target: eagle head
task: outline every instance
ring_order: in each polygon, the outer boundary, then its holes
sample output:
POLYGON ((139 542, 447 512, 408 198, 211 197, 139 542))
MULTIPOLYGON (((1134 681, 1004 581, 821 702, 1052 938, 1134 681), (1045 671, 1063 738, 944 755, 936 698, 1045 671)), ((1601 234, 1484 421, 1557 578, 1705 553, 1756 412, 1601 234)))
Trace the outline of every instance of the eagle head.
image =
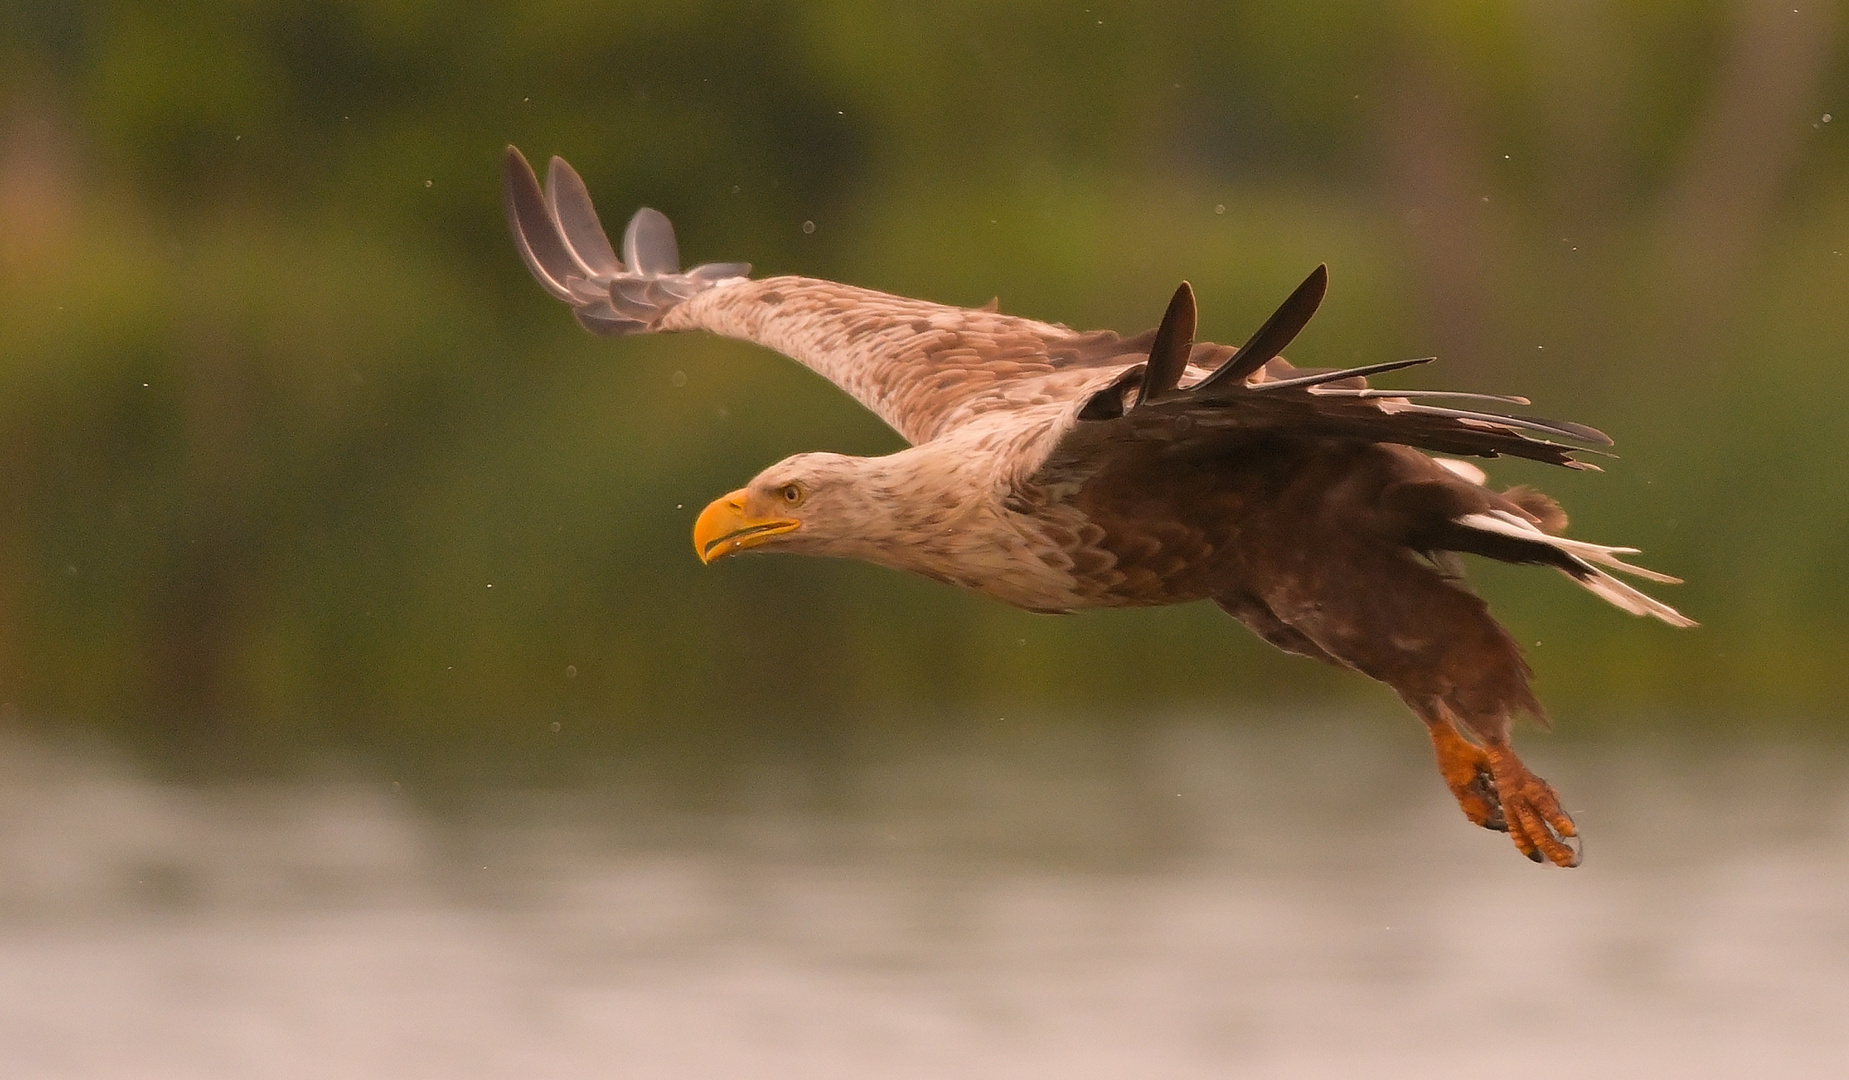
POLYGON ((869 515, 860 459, 832 453, 809 453, 792 456, 763 471, 746 486, 714 500, 699 515, 692 531, 695 551, 705 564, 747 549, 764 548, 827 554, 836 543, 853 538, 857 521, 864 524, 869 515))

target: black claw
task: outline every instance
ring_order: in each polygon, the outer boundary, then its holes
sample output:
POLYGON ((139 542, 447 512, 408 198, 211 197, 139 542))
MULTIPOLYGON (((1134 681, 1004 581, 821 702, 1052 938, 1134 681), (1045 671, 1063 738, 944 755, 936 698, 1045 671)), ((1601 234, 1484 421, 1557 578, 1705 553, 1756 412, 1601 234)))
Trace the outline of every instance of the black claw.
POLYGON ((1483 798, 1493 809, 1491 818, 1483 823, 1483 828, 1505 833, 1509 831, 1506 817, 1501 808, 1499 795, 1492 776, 1486 769, 1479 769, 1473 785, 1476 794, 1483 798))
POLYGON ((1546 858, 1537 847, 1524 853, 1533 863, 1540 864, 1547 862, 1546 858))

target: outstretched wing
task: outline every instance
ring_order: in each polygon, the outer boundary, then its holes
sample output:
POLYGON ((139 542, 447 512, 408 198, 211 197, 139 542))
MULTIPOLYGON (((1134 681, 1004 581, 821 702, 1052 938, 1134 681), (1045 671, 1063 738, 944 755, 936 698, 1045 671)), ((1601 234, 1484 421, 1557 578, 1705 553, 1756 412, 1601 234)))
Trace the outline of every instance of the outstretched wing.
POLYGON ((1268 437, 1336 438, 1407 445, 1443 453, 1487 457, 1516 456, 1577 469, 1597 468, 1572 456, 1612 442, 1605 434, 1584 425, 1435 402, 1529 404, 1525 398, 1461 392, 1375 389, 1366 384, 1367 375, 1428 363, 1432 358, 1398 361, 1334 371, 1300 372, 1276 355, 1307 324, 1326 288, 1326 269, 1319 267, 1240 350, 1192 343, 1197 311, 1190 285, 1182 283, 1152 341, 1149 358, 1077 401, 1048 423, 1040 439, 1025 446, 1017 478, 1024 487, 1062 487, 1081 480, 1117 449, 1160 444, 1189 455, 1233 454, 1268 437), (1187 387, 1179 385, 1187 371, 1210 368, 1187 387))
POLYGON ((574 307, 579 322, 594 332, 613 335, 697 329, 754 342, 785 354, 834 382, 914 443, 926 441, 985 412, 1063 400, 1086 385, 1092 372, 1135 364, 1149 347, 1148 337, 1126 340, 1111 332, 1077 333, 1061 325, 904 298, 821 280, 791 276, 751 280, 747 263, 708 264, 683 272, 668 218, 648 208, 637 212, 625 233, 621 259, 606 237, 581 178, 562 159, 551 159, 545 191, 519 150, 508 147, 504 167, 506 211, 516 243, 531 272, 550 293, 574 307))

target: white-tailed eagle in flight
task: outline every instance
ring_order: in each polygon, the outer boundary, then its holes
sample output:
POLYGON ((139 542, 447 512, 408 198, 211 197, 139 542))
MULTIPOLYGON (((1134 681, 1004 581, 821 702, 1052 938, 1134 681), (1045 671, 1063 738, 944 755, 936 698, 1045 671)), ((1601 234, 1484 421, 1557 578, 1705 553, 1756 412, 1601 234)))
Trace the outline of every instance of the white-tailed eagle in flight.
POLYGON ((1156 330, 1130 337, 910 299, 803 276, 750 279, 747 264, 706 264, 683 272, 669 220, 647 208, 630 220, 619 256, 605 235, 579 175, 555 156, 544 191, 520 152, 505 154, 505 203, 515 242, 534 276, 596 334, 701 330, 770 347, 826 377, 895 428, 912 445, 882 458, 804 452, 773 465, 699 514, 693 542, 706 563, 746 549, 851 557, 949 582, 1041 613, 1211 600, 1274 646, 1386 682, 1426 724, 1446 783, 1473 824, 1506 832, 1531 860, 1577 865, 1577 829, 1553 790, 1511 750, 1511 721, 1518 713, 1543 718, 1520 647, 1463 581, 1455 552, 1554 568, 1619 609, 1682 627, 1693 622, 1607 571, 1668 583, 1677 580, 1622 561, 1635 550, 1566 538, 1559 505, 1531 488, 1491 489, 1475 465, 1428 455, 1516 456, 1573 468, 1591 468, 1572 455, 1611 440, 1587 426, 1485 410, 1526 400, 1503 396, 1370 388, 1365 376, 1427 362, 1415 359, 1333 371, 1298 370, 1277 355, 1308 322, 1326 290, 1320 266, 1240 348, 1195 341, 1196 299, 1183 282, 1156 330))

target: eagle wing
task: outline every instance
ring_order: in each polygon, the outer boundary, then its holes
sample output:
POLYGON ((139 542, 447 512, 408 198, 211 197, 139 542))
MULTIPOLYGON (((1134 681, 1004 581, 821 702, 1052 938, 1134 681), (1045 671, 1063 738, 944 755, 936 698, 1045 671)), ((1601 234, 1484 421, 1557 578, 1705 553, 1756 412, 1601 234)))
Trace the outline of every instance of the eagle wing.
MULTIPOLYGON (((1103 377, 1060 409, 1044 408, 1020 424, 1013 467, 1003 472, 1013 488, 1005 496, 1010 507, 1027 513, 1068 503, 1118 463, 1137 455, 1158 463, 1171 455, 1182 460, 1229 459, 1264 451, 1267 440, 1337 440, 1397 444, 1450 454, 1496 457, 1506 454, 1577 469, 1597 468, 1572 456, 1612 444, 1603 433, 1581 424, 1429 403, 1432 399, 1526 405, 1524 398, 1459 392, 1369 388, 1366 375, 1429 362, 1429 358, 1318 372, 1300 371, 1274 355, 1302 329, 1319 304, 1326 286, 1326 269, 1319 267, 1240 350, 1192 343, 1196 303, 1186 282, 1177 290, 1144 362, 1103 377)), ((1605 572, 1609 569, 1667 584, 1680 580, 1619 559, 1638 549, 1594 544, 1555 535, 1518 503, 1519 514, 1492 505, 1451 519, 1456 530, 1442 547, 1514 561, 1552 564, 1583 587, 1623 610, 1690 627, 1693 620, 1605 572)), ((1439 462, 1470 485, 1481 485, 1482 474, 1461 462, 1439 462)), ((1157 552, 1177 522, 1146 522, 1157 552)))
POLYGON ((620 255, 607 238, 580 176, 560 158, 551 158, 545 190, 519 150, 509 146, 504 165, 506 211, 517 246, 536 279, 594 332, 613 335, 698 329, 774 348, 831 380, 915 444, 986 417, 1030 429, 1017 479, 1032 485, 1089 468, 1114 444, 1157 441, 1204 453, 1231 448, 1265 432, 1402 443, 1440 452, 1491 457, 1506 453, 1576 468, 1593 468, 1571 456, 1585 445, 1610 445, 1604 434, 1582 425, 1430 404, 1444 398, 1527 404, 1513 396, 1370 389, 1364 376, 1429 361, 1411 360, 1331 372, 1300 372, 1277 356, 1314 314, 1327 285, 1320 266, 1240 349, 1193 341, 1196 310, 1192 290, 1183 283, 1158 329, 1129 339, 1109 331, 1076 332, 1062 325, 905 298, 823 280, 790 276, 750 280, 748 263, 705 264, 682 272, 672 226, 664 215, 644 207, 627 224, 620 255))
POLYGON ((1199 456, 1234 452, 1266 437, 1332 438, 1407 445, 1441 453, 1487 457, 1510 455, 1582 470, 1598 468, 1573 456, 1612 444, 1608 436, 1585 425, 1432 402, 1436 401, 1527 405, 1526 398, 1461 392, 1378 389, 1368 386, 1365 376, 1431 362, 1431 357, 1328 371, 1301 371, 1276 356, 1308 322, 1326 290, 1326 269, 1319 266, 1246 344, 1237 350, 1192 342, 1196 319, 1195 298, 1187 282, 1178 288, 1143 362, 1129 366, 1068 402, 1065 408, 1043 419, 1038 438, 1024 442, 1014 479, 1024 493, 1064 490, 1091 473, 1114 451, 1137 445, 1199 456), (1179 383, 1192 373, 1194 380, 1185 388, 1179 383))
POLYGON ((748 263, 707 264, 682 272, 672 227, 665 216, 646 207, 635 214, 625 232, 621 256, 607 239, 583 182, 563 159, 551 158, 545 190, 524 157, 510 145, 503 161, 506 211, 517 246, 535 278, 555 297, 573 306, 578 322, 595 333, 615 335, 697 329, 757 343, 785 354, 834 382, 913 443, 925 442, 984 414, 1064 401, 1094 382, 1097 370, 1115 371, 1138 361, 1149 348, 1150 335, 1127 340, 1112 332, 1079 333, 1061 325, 900 297, 823 280, 789 276, 750 280, 748 263))

